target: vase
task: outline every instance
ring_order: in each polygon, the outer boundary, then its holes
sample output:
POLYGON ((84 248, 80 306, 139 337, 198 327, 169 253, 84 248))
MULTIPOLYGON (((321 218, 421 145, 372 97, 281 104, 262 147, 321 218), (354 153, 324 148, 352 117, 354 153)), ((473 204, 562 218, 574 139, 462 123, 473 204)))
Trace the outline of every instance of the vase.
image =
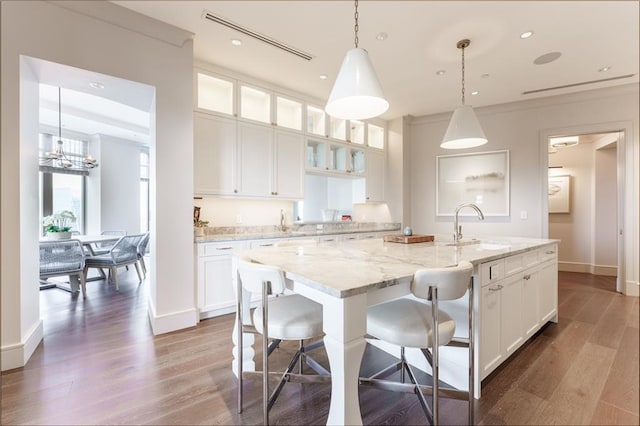
POLYGON ((63 240, 70 239, 71 237, 71 232, 48 232, 47 235, 48 238, 54 240, 63 240))

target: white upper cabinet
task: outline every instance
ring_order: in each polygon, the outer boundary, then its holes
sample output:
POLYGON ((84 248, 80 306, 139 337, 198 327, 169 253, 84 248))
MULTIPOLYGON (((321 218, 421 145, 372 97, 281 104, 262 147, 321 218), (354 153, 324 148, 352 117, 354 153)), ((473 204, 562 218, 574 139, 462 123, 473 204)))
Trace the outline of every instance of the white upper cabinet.
POLYGON ((350 125, 349 130, 350 128, 349 142, 357 144, 364 145, 365 143, 365 123, 361 121, 355 120, 350 120, 350 125))
POLYGON ((194 141, 194 186, 195 194, 304 199, 304 173, 308 172, 346 176, 367 177, 367 199, 383 202, 384 158, 386 129, 382 121, 347 120, 330 117, 317 102, 310 103, 292 96, 261 87, 260 83, 254 84, 209 71, 204 67, 194 69, 195 96, 194 141), (371 154, 378 150, 381 155, 371 154))
POLYGON ((276 96, 276 123, 278 127, 282 127, 293 130, 302 131, 302 120, 303 106, 301 102, 280 96, 276 96))
POLYGON ((240 84, 240 118, 247 119, 269 124, 274 124, 271 117, 272 115, 271 109, 272 97, 271 93, 261 89, 243 84, 240 84))
POLYGON ((385 149, 385 128, 374 124, 368 123, 367 126, 367 143, 369 147, 380 149, 385 149))
POLYGON ((210 194, 229 195, 238 193, 236 178, 236 144, 237 140, 236 123, 234 119, 198 113, 194 113, 194 192, 199 195, 210 194))
POLYGON ((326 115, 323 109, 320 107, 309 105, 307 105, 307 121, 306 132, 309 134, 326 137, 328 136, 326 126, 326 115))
POLYGON ((231 80, 219 78, 200 72, 196 72, 197 87, 196 96, 197 109, 206 112, 210 111, 230 115, 235 115, 235 82, 231 80))

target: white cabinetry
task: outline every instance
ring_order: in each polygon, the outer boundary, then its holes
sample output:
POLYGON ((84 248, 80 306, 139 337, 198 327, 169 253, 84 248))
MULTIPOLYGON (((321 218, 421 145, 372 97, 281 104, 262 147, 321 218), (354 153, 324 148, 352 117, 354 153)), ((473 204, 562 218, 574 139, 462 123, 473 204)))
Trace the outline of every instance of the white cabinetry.
POLYGON ((385 153, 386 152, 374 149, 367 149, 366 166, 366 201, 376 201, 381 202, 385 201, 384 194, 385 159, 385 153))
POLYGON ((281 198, 295 199, 304 198, 304 188, 305 184, 304 177, 305 168, 304 163, 304 143, 303 136, 297 133, 280 130, 276 130, 274 143, 275 157, 273 164, 273 181, 275 184, 272 188, 274 196, 281 198))
POLYGON ((194 188, 196 194, 214 194, 227 195, 237 193, 236 172, 236 142, 237 136, 236 121, 233 119, 198 113, 194 113, 194 188))
POLYGON ((208 243, 196 244, 197 254, 197 302, 200 318, 202 319, 234 312, 236 306, 234 289, 236 277, 232 274, 232 250, 246 248, 245 242, 229 242, 227 243, 208 243))
POLYGON ((539 250, 535 250, 481 264, 479 272, 481 284, 480 299, 480 358, 479 362, 480 379, 484 378, 514 352, 549 320, 553 320, 557 313, 557 262, 556 255, 557 247, 553 245, 539 250))
POLYGON ((238 157, 239 191, 240 195, 255 196, 268 196, 272 191, 272 180, 271 182, 273 159, 273 131, 270 127, 247 123, 238 123, 238 157))

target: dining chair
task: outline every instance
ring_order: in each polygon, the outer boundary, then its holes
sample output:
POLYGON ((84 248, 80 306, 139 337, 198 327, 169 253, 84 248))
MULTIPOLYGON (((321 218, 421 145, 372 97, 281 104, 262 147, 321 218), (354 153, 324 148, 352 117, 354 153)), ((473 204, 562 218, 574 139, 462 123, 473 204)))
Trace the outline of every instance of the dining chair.
MULTIPOLYGON (((238 414, 243 411, 243 377, 255 374, 261 374, 263 383, 263 421, 265 425, 269 424, 269 412, 287 381, 300 381, 306 383, 318 382, 325 383, 330 382, 330 373, 306 353, 322 345, 322 339, 305 347, 304 340, 323 337, 322 306, 298 294, 284 295, 285 279, 283 271, 277 267, 255 263, 239 258, 238 265, 237 301, 238 340, 239 360, 243 360, 243 333, 255 333, 263 335, 263 372, 242 372, 242 362, 238 362, 238 414), (299 346, 284 372, 271 372, 269 368, 269 357, 283 340, 298 340, 299 346), (260 305, 254 309, 253 314, 245 318, 243 299, 253 294, 261 294, 260 305), (281 379, 270 395, 269 376, 276 376, 281 379), (303 362, 313 369, 317 374, 303 374, 303 362), (292 372, 298 363, 298 374, 292 372)), ((246 313, 250 312, 247 305, 246 313)))
MULTIPOLYGON (((471 287, 471 281, 473 266, 468 262, 460 262, 456 267, 421 269, 415 273, 411 285, 411 292, 418 300, 402 298, 369 307, 367 313, 367 332, 369 336, 395 345, 400 346, 400 361, 368 378, 360 378, 360 384, 388 390, 412 393, 416 394, 429 422, 435 425, 439 424, 439 399, 441 391, 439 384, 439 347, 448 345, 467 347, 471 351, 470 339, 454 337, 456 322, 450 315, 438 306, 438 302, 462 298, 471 287), (406 347, 420 349, 431 367, 433 382, 432 387, 419 384, 413 371, 405 357, 406 347), (381 379, 401 369, 401 383, 381 379), (425 397, 425 393, 433 395, 430 408, 425 397), (412 384, 405 384, 405 373, 409 376, 412 384)), ((471 425, 473 421, 473 387, 470 379, 469 391, 451 389, 441 390, 446 396, 458 399, 467 399, 469 403, 468 420, 471 425)), ((469 366, 470 378, 473 376, 473 362, 469 366)))
POLYGON ((138 247, 145 234, 138 234, 136 235, 130 235, 121 237, 107 253, 93 256, 87 256, 85 262, 84 271, 85 269, 85 277, 89 268, 109 269, 109 273, 108 280, 112 281, 116 290, 119 290, 117 275, 117 268, 134 264, 140 281, 142 283, 142 277, 138 261, 138 247))
MULTIPOLYGON (((108 253, 110 249, 114 246, 115 242, 111 241, 106 242, 96 243, 92 253, 95 255, 100 255, 108 253)), ((101 232, 101 235, 120 236, 126 236, 127 232, 124 230, 105 230, 101 232)))
POLYGON ((40 279, 45 279, 56 276, 70 276, 77 275, 80 282, 83 298, 86 297, 86 284, 85 255, 80 240, 69 239, 71 240, 47 241, 40 241, 39 248, 40 257, 39 270, 40 279))
POLYGON ((147 249, 150 237, 150 233, 147 232, 142 239, 138 245, 137 252, 138 256, 138 260, 143 272, 143 277, 146 278, 147 272, 146 265, 144 259, 147 249))

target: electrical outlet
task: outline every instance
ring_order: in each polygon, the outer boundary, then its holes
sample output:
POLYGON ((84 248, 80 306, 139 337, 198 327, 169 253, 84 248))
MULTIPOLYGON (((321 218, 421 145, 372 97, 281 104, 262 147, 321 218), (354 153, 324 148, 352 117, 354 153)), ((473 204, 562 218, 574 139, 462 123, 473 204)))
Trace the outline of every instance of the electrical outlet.
POLYGON ((238 214, 236 216, 236 224, 242 224, 242 215, 238 214))
POLYGON ((526 210, 524 210, 520 212, 520 218, 521 220, 525 220, 528 219, 528 214, 526 210))
POLYGON ((316 226, 316 230, 321 231, 319 230, 323 230, 323 224, 317 224, 316 226))

